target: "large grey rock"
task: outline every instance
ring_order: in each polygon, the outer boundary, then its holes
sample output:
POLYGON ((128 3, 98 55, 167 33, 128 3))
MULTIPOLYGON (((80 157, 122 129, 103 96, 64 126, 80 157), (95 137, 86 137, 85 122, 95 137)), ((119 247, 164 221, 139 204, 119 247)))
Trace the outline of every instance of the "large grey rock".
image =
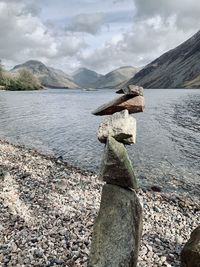
POLYGON ((184 247, 181 253, 181 267, 200 267, 200 226, 198 226, 192 233, 189 240, 184 247))
POLYGON ((134 96, 143 96, 144 94, 144 92, 143 87, 142 87, 135 85, 129 85, 125 87, 124 87, 116 92, 116 93, 121 94, 130 94, 134 96))
POLYGON ((88 267, 136 267, 137 263, 138 253, 142 231, 142 209, 136 193, 133 191, 112 185, 104 185, 102 195, 100 210, 94 226, 93 235, 89 260, 88 267))
POLYGON ((109 136, 107 140, 107 142, 102 161, 99 175, 99 179, 104 181, 110 184, 121 186, 126 188, 130 188, 137 189, 137 180, 134 174, 134 170, 131 162, 128 156, 127 150, 123 144, 116 141, 113 137, 109 136))
POLYGON ((107 103, 101 106, 95 110, 92 114, 95 115, 111 115, 117 112, 119 112, 126 109, 128 110, 130 114, 133 113, 143 112, 144 108, 144 97, 140 96, 135 96, 130 94, 126 94, 107 103))
POLYGON ((130 116, 127 109, 123 111, 119 112, 113 114, 113 115, 106 117, 106 119, 100 124, 97 135, 100 142, 105 143, 106 143, 108 136, 111 136, 116 139, 116 140, 125 144, 134 144, 136 140, 136 119, 130 116))

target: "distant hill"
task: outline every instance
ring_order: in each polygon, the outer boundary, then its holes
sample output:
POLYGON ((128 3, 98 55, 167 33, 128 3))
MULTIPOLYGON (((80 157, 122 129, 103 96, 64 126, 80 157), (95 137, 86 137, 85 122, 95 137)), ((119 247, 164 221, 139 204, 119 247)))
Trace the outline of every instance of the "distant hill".
POLYGON ((115 88, 120 84, 124 82, 129 80, 132 77, 138 72, 138 69, 134 67, 129 66, 125 66, 114 70, 103 76, 98 79, 94 86, 96 88, 115 88))
POLYGON ((140 71, 133 77, 129 80, 127 84, 136 84, 144 87, 145 88, 200 88, 200 32, 199 30, 195 35, 177 47, 169 51, 158 58, 149 64, 140 71))
POLYGON ((100 77, 102 77, 102 75, 97 73, 94 71, 90 70, 86 68, 79 68, 79 69, 75 71, 72 75, 73 79, 80 87, 87 88, 94 87, 95 84, 100 77))
POLYGON ((22 64, 16 66, 10 71, 14 73, 22 69, 27 69, 37 77, 43 86, 53 88, 78 88, 79 86, 66 74, 63 71, 48 67, 46 65, 39 61, 34 60, 30 60, 22 64))

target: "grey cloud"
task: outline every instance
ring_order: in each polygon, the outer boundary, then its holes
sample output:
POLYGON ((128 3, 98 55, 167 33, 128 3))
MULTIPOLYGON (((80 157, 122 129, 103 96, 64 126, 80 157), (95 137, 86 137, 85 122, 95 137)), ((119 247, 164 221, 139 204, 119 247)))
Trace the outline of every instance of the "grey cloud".
POLYGON ((80 14, 74 17, 71 22, 70 25, 65 29, 75 32, 84 32, 92 34, 97 34, 100 30, 103 24, 105 14, 101 13, 95 13, 91 14, 80 14))
POLYGON ((41 7, 38 6, 37 3, 30 3, 26 5, 22 10, 22 15, 25 15, 30 14, 34 16, 38 16, 41 12, 41 7))
POLYGON ((193 26, 200 27, 199 17, 200 11, 200 1, 196 0, 189 0, 191 1, 185 0, 150 0, 134 0, 135 6, 137 10, 137 19, 141 20, 142 19, 153 18, 151 17, 159 16, 164 20, 168 19, 169 17, 174 16, 176 17, 176 25, 181 28, 185 27, 191 29, 195 27, 193 26))

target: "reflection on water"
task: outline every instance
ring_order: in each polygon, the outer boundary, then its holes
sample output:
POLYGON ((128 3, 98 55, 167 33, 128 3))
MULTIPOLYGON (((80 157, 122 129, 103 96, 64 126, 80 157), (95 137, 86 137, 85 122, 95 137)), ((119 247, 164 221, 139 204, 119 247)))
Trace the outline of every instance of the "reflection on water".
MULTIPOLYGON (((50 153, 56 156, 62 155, 64 159, 68 162, 86 169, 97 171, 99 166, 103 149, 103 145, 98 142, 96 136, 96 131, 103 117, 96 117, 91 115, 91 111, 100 105, 110 100, 115 96, 113 90, 103 90, 95 92, 64 90, 47 90, 38 92, 0 92, 0 137, 5 138, 13 142, 36 148, 40 151, 50 153)), ((135 169, 142 185, 147 185, 158 184, 166 189, 175 190, 180 190, 180 186, 188 192, 188 190, 199 193, 200 164, 200 90, 145 90, 146 108, 144 113, 136 114, 137 122, 137 141, 136 145, 127 147, 131 158, 134 163, 135 169)))

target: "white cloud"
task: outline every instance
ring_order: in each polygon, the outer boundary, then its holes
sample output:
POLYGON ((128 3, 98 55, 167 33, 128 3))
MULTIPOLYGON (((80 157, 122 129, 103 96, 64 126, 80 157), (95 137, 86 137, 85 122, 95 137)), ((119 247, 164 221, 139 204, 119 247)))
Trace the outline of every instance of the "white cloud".
POLYGON ((119 66, 126 65, 131 65, 137 67, 143 66, 153 60, 166 51, 173 48, 180 43, 191 36, 193 32, 188 31, 187 34, 182 31, 177 31, 175 23, 175 19, 172 15, 167 21, 163 22, 161 18, 158 16, 152 19, 148 19, 134 24, 133 28, 129 31, 125 33, 120 36, 113 37, 111 41, 105 43, 103 47, 95 49, 92 53, 83 54, 79 57, 83 65, 93 68, 98 71, 104 70, 106 72, 119 66))
POLYGON ((76 67, 83 66, 94 69, 100 72, 106 72, 123 65, 143 66, 163 53, 179 44, 188 38, 200 28, 200 22, 199 18, 200 10, 200 2, 197 0, 125 0, 110 0, 106 1, 98 0, 60 0, 56 2, 53 0, 0 0, 0 58, 9 65, 21 63, 32 58, 44 61, 44 62, 53 66, 59 67, 66 71, 72 70, 76 67))
POLYGON ((58 37, 49 29, 42 22, 38 16, 36 16, 37 12, 33 14, 33 10, 31 5, 31 12, 28 12, 30 6, 24 5, 23 1, 20 3, 16 3, 16 1, 12 1, 6 2, 0 1, 0 36, 2 36, 0 44, 0 57, 4 62, 8 61, 13 62, 22 62, 31 58, 35 58, 44 60, 46 62, 51 61, 52 58, 59 60, 60 57, 65 57, 66 60, 68 57, 72 57, 80 50, 83 45, 84 48, 84 42, 78 36, 66 33, 63 35, 58 37))
MULTIPOLYGON (((121 65, 125 65, 142 66, 155 59, 163 53, 175 47, 190 37, 199 30, 200 24, 199 18, 200 8, 200 3, 196 0, 189 1, 185 0, 172 1, 172 0, 167 1, 163 0, 135 0, 134 3, 136 8, 131 30, 127 30, 123 35, 123 37, 115 42, 109 41, 106 42, 103 47, 95 49, 91 54, 83 54, 80 59, 83 64, 89 67, 99 70, 103 69, 107 71, 111 68, 115 68, 121 65)), ((123 2, 123 0, 118 0, 117 2, 123 2)))

